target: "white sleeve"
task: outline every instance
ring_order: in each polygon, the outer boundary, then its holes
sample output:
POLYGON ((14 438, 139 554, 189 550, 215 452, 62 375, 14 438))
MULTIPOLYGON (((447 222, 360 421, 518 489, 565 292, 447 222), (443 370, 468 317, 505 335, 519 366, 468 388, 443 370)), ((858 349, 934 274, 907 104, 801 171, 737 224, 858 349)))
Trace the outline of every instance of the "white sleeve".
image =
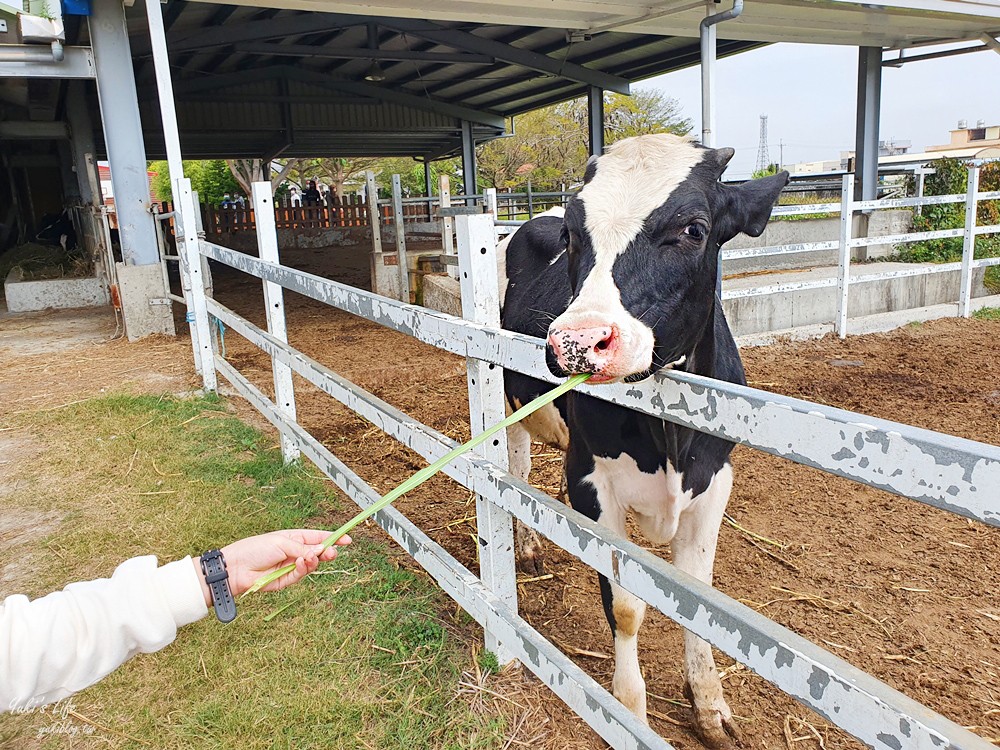
POLYGON ((29 708, 57 701, 98 681, 136 654, 157 651, 174 640, 177 628, 202 618, 207 611, 199 579, 190 557, 158 567, 156 556, 143 556, 126 561, 117 568, 111 578, 71 584, 63 590, 32 601, 21 595, 12 595, 0 602, 0 712, 29 708))

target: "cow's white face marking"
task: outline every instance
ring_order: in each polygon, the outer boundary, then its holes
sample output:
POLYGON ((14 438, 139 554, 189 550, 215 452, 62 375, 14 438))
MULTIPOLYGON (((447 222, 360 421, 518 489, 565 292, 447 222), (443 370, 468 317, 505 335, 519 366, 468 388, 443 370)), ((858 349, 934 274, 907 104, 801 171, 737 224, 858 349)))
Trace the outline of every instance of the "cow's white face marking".
POLYGON ((655 340, 652 327, 655 322, 639 320, 625 309, 612 274, 615 261, 641 232, 648 216, 665 202, 709 151, 698 147, 690 139, 668 134, 659 134, 624 140, 609 147, 607 153, 596 160, 596 173, 577 196, 585 208, 585 230, 594 253, 594 264, 568 309, 552 323, 550 330, 579 329, 600 326, 613 326, 618 337, 618 351, 612 366, 600 374, 600 380, 614 380, 651 368, 655 340))

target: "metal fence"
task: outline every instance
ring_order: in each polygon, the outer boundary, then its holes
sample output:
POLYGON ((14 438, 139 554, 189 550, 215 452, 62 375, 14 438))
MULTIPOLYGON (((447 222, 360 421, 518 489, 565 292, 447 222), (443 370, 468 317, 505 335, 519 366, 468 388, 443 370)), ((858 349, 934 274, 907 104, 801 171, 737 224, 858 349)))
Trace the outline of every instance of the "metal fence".
POLYGON ((779 206, 772 211, 772 217, 797 216, 820 213, 836 213, 840 220, 840 234, 837 240, 782 245, 721 251, 722 260, 809 253, 838 250, 838 276, 816 280, 723 291, 722 300, 789 293, 822 288, 835 288, 838 299, 835 329, 842 339, 848 334, 848 299, 851 285, 957 271, 961 271, 958 305, 959 316, 968 317, 971 313, 973 270, 1000 264, 1000 257, 975 259, 974 254, 976 237, 1000 232, 1000 225, 976 226, 977 208, 980 201, 1000 199, 1000 191, 978 192, 980 165, 971 165, 969 169, 966 194, 962 194, 860 201, 854 200, 854 176, 846 175, 842 178, 841 201, 831 203, 779 206), (946 238, 963 238, 962 258, 960 262, 943 263, 881 273, 851 276, 852 249, 859 247, 901 244, 946 238), (959 228, 872 237, 853 237, 854 215, 875 210, 929 206, 965 202, 965 225, 959 228))
MULTIPOLYGON (((507 473, 505 437, 501 434, 476 453, 457 458, 444 472, 477 495, 477 524, 483 541, 477 577, 393 507, 374 518, 485 630, 487 646, 503 660, 517 658, 615 748, 667 748, 671 747, 517 614, 511 519, 516 518, 870 746, 886 750, 960 748, 964 750, 996 750, 990 743, 935 713, 819 647, 692 577, 507 473)), ((285 288, 467 358, 473 435, 503 417, 502 367, 550 381, 540 340, 499 329, 494 218, 488 214, 455 215, 464 320, 380 296, 281 265, 274 225, 258 225, 259 258, 199 239, 189 180, 177 181, 183 226, 181 260, 196 360, 206 388, 214 391, 218 372, 280 431, 286 460, 304 454, 363 508, 376 501, 379 494, 296 422, 292 372, 300 376, 429 460, 434 460, 455 446, 452 440, 399 411, 288 344, 282 295, 285 288), (267 311, 267 331, 256 326, 205 294, 203 259, 211 259, 262 279, 267 311), (214 350, 209 330, 213 317, 261 349, 272 359, 275 398, 271 399, 214 350)), ((694 375, 669 371, 641 383, 583 387, 588 394, 989 524, 1000 527, 1000 448, 694 375)), ((261 183, 252 196, 259 216, 273 216, 269 184, 261 183)))

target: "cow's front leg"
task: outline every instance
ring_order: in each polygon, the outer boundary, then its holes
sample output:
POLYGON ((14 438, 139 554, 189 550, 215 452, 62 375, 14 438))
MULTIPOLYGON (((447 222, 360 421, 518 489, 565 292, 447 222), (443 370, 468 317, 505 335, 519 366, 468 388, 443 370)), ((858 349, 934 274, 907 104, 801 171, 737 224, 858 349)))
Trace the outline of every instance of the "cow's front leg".
MULTIPOLYGON (((541 541, 536 531, 517 520, 515 524, 516 534, 516 557, 518 569, 530 576, 538 576, 544 572, 544 564, 541 541)), ((510 473, 520 479, 527 482, 531 469, 531 437, 529 432, 518 422, 507 429, 508 463, 510 473)))
MULTIPOLYGON (((711 585, 719 528, 732 486, 732 467, 727 463, 714 477, 708 488, 691 503, 680 516, 677 532, 672 542, 673 561, 676 567, 711 585)), ((684 635, 686 680, 685 692, 692 704, 696 729, 703 742, 711 748, 721 749, 732 748, 738 736, 729 707, 726 702, 710 645, 685 629, 684 635)))
MULTIPOLYGON (((615 669, 612 681, 612 694, 643 722, 648 724, 646 690, 638 659, 638 633, 645 615, 646 603, 603 576, 599 576, 603 608, 614 638, 615 669)), ((571 445, 566 462, 567 483, 572 507, 620 535, 625 536, 625 511, 614 495, 613 483, 596 466, 591 456, 576 456, 571 445)))

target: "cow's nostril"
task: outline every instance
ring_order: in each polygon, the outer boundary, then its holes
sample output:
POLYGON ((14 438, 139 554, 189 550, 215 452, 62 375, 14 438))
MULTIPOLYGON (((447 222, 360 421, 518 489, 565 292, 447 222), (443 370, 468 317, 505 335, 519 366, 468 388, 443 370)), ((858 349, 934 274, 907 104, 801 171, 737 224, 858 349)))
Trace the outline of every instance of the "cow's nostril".
POLYGON ((607 351, 611 346, 615 337, 615 331, 613 330, 603 329, 607 332, 602 339, 595 344, 594 348, 598 351, 607 351))

